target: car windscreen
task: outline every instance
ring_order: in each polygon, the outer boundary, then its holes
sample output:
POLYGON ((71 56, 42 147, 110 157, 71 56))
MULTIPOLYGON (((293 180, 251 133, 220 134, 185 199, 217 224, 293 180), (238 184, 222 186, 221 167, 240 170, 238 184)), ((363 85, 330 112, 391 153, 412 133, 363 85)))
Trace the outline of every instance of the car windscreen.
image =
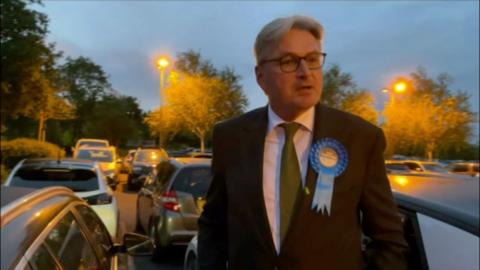
POLYGON ((90 141, 83 141, 79 143, 79 147, 108 147, 108 144, 106 142, 90 141))
POLYGON ((189 193, 193 195, 196 200, 200 197, 205 197, 211 182, 211 171, 209 166, 204 167, 188 167, 181 169, 178 173, 175 178, 172 186, 172 190, 184 192, 189 193))
POLYGON ((99 186, 96 171, 89 169, 52 168, 25 167, 19 169, 12 178, 11 186, 38 188, 53 186, 63 186, 71 189, 75 192, 82 192, 98 190, 99 186))
POLYGON ((151 151, 138 151, 135 156, 134 159, 134 161, 140 162, 157 163, 161 161, 163 159, 167 157, 165 153, 161 151, 153 150, 151 151))
POLYGON ((106 150, 108 149, 102 150, 82 149, 80 150, 79 150, 77 155, 76 158, 96 161, 103 162, 113 162, 113 155, 111 150, 106 150))

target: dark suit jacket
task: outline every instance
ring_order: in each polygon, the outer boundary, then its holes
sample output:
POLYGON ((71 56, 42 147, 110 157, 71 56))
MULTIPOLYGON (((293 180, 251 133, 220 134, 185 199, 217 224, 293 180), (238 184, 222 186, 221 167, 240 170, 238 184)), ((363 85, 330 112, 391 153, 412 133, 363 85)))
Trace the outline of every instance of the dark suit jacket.
MULTIPOLYGON (((406 268, 405 253, 408 247, 403 236, 402 225, 398 215, 386 174, 383 156, 385 141, 383 133, 380 129, 356 116, 317 104, 315 108, 315 119, 313 141, 326 137, 336 139, 346 147, 348 154, 348 167, 335 181, 330 216, 325 216, 310 210, 313 194, 302 194, 301 208, 294 217, 278 256, 275 249, 265 207, 262 181, 264 144, 268 123, 266 107, 257 109, 234 119, 217 124, 214 129, 213 138, 213 159, 212 163, 213 179, 207 197, 207 201, 199 221, 198 251, 200 270, 225 269, 228 261, 228 269, 238 270, 257 269, 284 269, 288 270, 317 269, 402 269, 406 268), (361 250, 361 240, 362 226, 364 233, 373 239, 367 247, 368 260, 365 260, 361 250)), ((307 175, 307 185, 310 191, 314 190, 317 174, 309 165, 307 175)))

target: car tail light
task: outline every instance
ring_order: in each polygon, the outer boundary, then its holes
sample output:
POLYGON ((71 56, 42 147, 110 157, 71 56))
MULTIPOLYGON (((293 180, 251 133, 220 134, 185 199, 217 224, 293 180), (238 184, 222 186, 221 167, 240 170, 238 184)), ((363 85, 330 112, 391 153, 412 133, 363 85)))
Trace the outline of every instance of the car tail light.
POLYGON ((102 193, 100 194, 84 198, 90 205, 97 205, 110 204, 112 201, 112 196, 106 193, 102 193))
POLYGON ((178 199, 175 191, 168 191, 161 195, 161 200, 165 209, 176 212, 179 212, 180 208, 180 206, 178 203, 178 199))

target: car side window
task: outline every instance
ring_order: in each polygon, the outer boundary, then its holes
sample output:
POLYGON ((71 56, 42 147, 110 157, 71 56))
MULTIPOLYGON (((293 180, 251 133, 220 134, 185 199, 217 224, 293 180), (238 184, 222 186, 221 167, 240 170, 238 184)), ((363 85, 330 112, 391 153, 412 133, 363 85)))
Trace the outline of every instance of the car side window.
POLYGON ((404 164, 408 166, 410 170, 419 171, 423 171, 419 165, 415 163, 407 162, 404 164))
POLYGON ((100 219, 92 210, 87 207, 83 205, 78 205, 76 207, 88 229, 89 234, 94 242, 94 246, 97 252, 100 256, 100 260, 101 264, 105 266, 107 270, 110 269, 110 265, 111 259, 109 253, 112 247, 112 244, 109 232, 107 230, 100 219))
POLYGON ((42 245, 40 245, 40 246, 29 260, 29 265, 30 267, 26 269, 38 270, 49 269, 60 269, 56 263, 54 258, 53 258, 51 253, 48 250, 46 246, 42 245))
POLYGON ((163 189, 163 188, 168 182, 172 175, 176 170, 174 165, 173 165, 168 161, 163 161, 158 164, 156 168, 157 174, 157 182, 159 189, 163 189))
POLYGON ((422 242, 422 239, 417 219, 415 213, 404 208, 399 208, 399 214, 403 225, 404 237, 407 242, 409 247, 408 260, 409 269, 428 269, 426 259, 422 242))
POLYGON ((50 232, 45 241, 46 244, 57 258, 64 269, 101 269, 100 264, 92 248, 82 232, 77 221, 75 219, 72 213, 67 213, 60 221, 50 232))
POLYGON ((466 165, 455 165, 453 169, 453 172, 468 172, 468 166, 466 165))

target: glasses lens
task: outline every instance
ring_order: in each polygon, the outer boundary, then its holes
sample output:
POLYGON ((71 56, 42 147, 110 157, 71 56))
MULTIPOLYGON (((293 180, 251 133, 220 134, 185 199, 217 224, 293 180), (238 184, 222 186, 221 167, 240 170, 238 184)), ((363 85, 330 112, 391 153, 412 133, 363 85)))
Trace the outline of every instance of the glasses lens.
POLYGON ((281 58, 280 61, 280 67, 283 72, 292 72, 296 70, 298 66, 298 64, 300 60, 299 58, 291 55, 287 55, 287 56, 281 58))
POLYGON ((323 55, 319 54, 313 54, 305 57, 305 61, 308 67, 308 68, 313 69, 321 68, 323 55))

